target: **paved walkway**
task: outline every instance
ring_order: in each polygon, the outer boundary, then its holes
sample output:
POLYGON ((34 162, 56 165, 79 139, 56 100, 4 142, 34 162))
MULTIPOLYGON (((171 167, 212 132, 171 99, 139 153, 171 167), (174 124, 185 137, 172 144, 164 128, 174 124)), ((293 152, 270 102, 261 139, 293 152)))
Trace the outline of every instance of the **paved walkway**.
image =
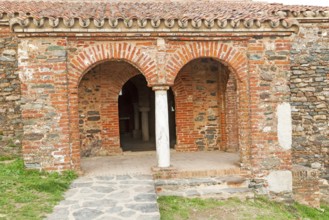
POLYGON ((75 180, 65 195, 65 200, 55 207, 54 211, 48 218, 48 220, 115 220, 120 219, 143 220, 156 220, 160 219, 160 216, 157 204, 157 197, 155 192, 154 183, 150 175, 117 175, 115 176, 91 176, 81 177, 75 180))
MULTIPOLYGON (((70 189, 65 193, 65 199, 56 206, 53 213, 47 217, 50 220, 115 220, 120 219, 143 220, 158 220, 160 217, 156 199, 155 186, 151 174, 151 167, 156 166, 156 154, 153 150, 149 152, 137 152, 129 153, 125 152, 123 155, 104 157, 83 158, 81 166, 85 175, 74 181, 70 189)), ((230 169, 239 168, 238 164, 239 158, 238 154, 219 152, 210 152, 182 153, 172 151, 171 154, 173 166, 181 171, 215 170, 220 169, 230 169)))

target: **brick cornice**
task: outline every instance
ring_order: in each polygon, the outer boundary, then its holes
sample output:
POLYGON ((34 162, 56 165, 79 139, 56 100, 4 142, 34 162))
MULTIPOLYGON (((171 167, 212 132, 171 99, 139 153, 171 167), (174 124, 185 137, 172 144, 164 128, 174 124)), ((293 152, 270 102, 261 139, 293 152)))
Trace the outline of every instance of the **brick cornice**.
POLYGON ((274 20, 266 20, 264 21, 252 19, 244 20, 217 19, 211 20, 201 19, 197 21, 193 20, 184 20, 174 19, 169 21, 164 19, 157 20, 151 19, 133 19, 129 20, 125 19, 118 19, 112 20, 107 18, 100 20, 90 18, 86 19, 72 19, 58 18, 54 19, 50 18, 42 18, 38 19, 34 18, 27 18, 23 19, 17 18, 13 18, 9 20, 9 24, 13 32, 18 33, 93 33, 164 33, 175 33, 179 35, 179 33, 252 33, 266 33, 271 32, 275 33, 284 32, 290 32, 294 33, 298 32, 298 23, 296 19, 290 18, 274 20))

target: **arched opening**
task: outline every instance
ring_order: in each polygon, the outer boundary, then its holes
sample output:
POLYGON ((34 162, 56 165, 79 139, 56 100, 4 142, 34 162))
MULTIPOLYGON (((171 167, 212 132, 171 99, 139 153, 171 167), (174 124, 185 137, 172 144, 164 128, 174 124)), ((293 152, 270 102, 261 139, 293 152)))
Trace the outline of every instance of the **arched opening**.
MULTIPOLYGON (((121 147, 123 151, 151 151, 156 150, 155 141, 155 101, 154 92, 151 88, 147 87, 147 83, 145 78, 143 75, 139 74, 128 80, 123 86, 119 94, 119 101, 120 139, 121 147)), ((171 148, 174 148, 176 142, 175 121, 175 109, 174 96, 171 88, 168 92, 168 100, 170 143, 171 148)))
POLYGON ((133 124, 133 120, 125 120, 126 115, 131 116, 132 108, 130 104, 134 102, 137 97, 133 95, 137 93, 138 88, 133 85, 129 80, 135 76, 141 77, 144 81, 143 86, 149 89, 146 85, 146 81, 140 71, 132 65, 124 61, 117 60, 113 61, 108 61, 97 65, 88 71, 83 77, 80 82, 78 90, 79 131, 80 135, 80 153, 81 157, 100 156, 115 154, 122 152, 120 141, 120 134, 124 135, 132 129, 133 124), (124 89, 134 94, 123 100, 124 107, 119 112, 119 97, 124 89))
POLYGON ((129 79, 123 86, 119 94, 118 100, 119 104, 120 137, 121 147, 123 151, 148 151, 155 150, 155 136, 154 129, 155 131, 154 104, 154 93, 151 88, 147 87, 147 83, 145 78, 141 73, 129 79))
POLYGON ((231 152, 237 152, 239 148, 237 117, 237 111, 238 101, 236 80, 234 74, 231 74, 228 68, 217 60, 210 58, 200 58, 191 61, 184 66, 177 75, 173 88, 175 96, 176 110, 176 128, 177 138, 176 151, 206 151, 219 150, 231 152))

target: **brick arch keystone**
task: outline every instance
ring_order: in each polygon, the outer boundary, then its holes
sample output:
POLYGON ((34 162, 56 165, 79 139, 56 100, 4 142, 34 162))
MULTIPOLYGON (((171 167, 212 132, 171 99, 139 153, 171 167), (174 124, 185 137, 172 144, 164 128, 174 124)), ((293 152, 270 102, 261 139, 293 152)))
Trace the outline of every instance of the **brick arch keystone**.
POLYGON ((225 44, 220 43, 216 42, 195 42, 184 45, 180 48, 173 54, 171 56, 166 64, 165 68, 167 75, 167 83, 173 85, 176 78, 181 69, 188 63, 193 60, 200 58, 207 57, 216 59, 222 63, 228 66, 236 76, 236 77, 240 82, 245 81, 247 77, 248 61, 246 55, 245 55, 236 49, 225 44))
POLYGON ((156 78, 156 61, 150 56, 146 53, 142 52, 136 45, 128 43, 119 42, 115 43, 112 43, 93 45, 83 49, 84 50, 70 58, 70 66, 71 70, 69 76, 70 84, 72 85, 78 86, 79 83, 84 74, 97 65, 101 63, 106 61, 117 60, 122 60, 132 65, 142 73, 145 77, 150 86, 156 78))

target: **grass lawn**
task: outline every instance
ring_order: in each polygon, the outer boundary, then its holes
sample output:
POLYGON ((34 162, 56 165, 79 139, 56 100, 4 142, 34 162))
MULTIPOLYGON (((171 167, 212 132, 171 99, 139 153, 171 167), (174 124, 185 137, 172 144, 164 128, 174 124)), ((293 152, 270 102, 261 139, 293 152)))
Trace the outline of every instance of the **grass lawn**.
POLYGON ((61 175, 57 173, 50 173, 27 170, 24 169, 23 161, 21 159, 17 159, 11 162, 5 161, 0 163, 0 219, 13 219, 17 220, 40 219, 44 218, 46 213, 51 212, 55 204, 62 199, 63 194, 68 188, 70 184, 77 176, 74 172, 71 171, 65 172, 61 175))
MULTIPOLYGON (((0 220, 28 220, 43 219, 63 197, 63 193, 67 190, 70 184, 77 176, 74 172, 69 171, 62 174, 41 172, 24 169, 23 161, 20 159, 16 159, 10 162, 6 161, 0 162, 0 220)), ((192 199, 170 196, 166 196, 158 199, 162 220, 217 220, 222 219, 226 220, 243 219, 257 219, 261 220, 266 219, 280 220, 293 219, 308 219, 325 220, 329 219, 329 205, 322 205, 323 212, 315 209, 298 204, 287 205, 280 203, 270 201, 264 198, 257 198, 253 200, 242 201, 235 199, 230 199, 225 201, 221 201, 212 199, 192 199)))
POLYGON ((244 219, 275 220, 298 219, 304 219, 329 220, 329 206, 325 205, 321 207, 324 211, 322 212, 316 209, 310 208, 299 204, 287 205, 280 203, 270 201, 264 198, 258 198, 253 200, 243 201, 235 199, 230 199, 225 201, 221 201, 212 199, 186 198, 171 196, 162 196, 158 200, 162 220, 221 220, 219 219, 227 220, 244 219))

